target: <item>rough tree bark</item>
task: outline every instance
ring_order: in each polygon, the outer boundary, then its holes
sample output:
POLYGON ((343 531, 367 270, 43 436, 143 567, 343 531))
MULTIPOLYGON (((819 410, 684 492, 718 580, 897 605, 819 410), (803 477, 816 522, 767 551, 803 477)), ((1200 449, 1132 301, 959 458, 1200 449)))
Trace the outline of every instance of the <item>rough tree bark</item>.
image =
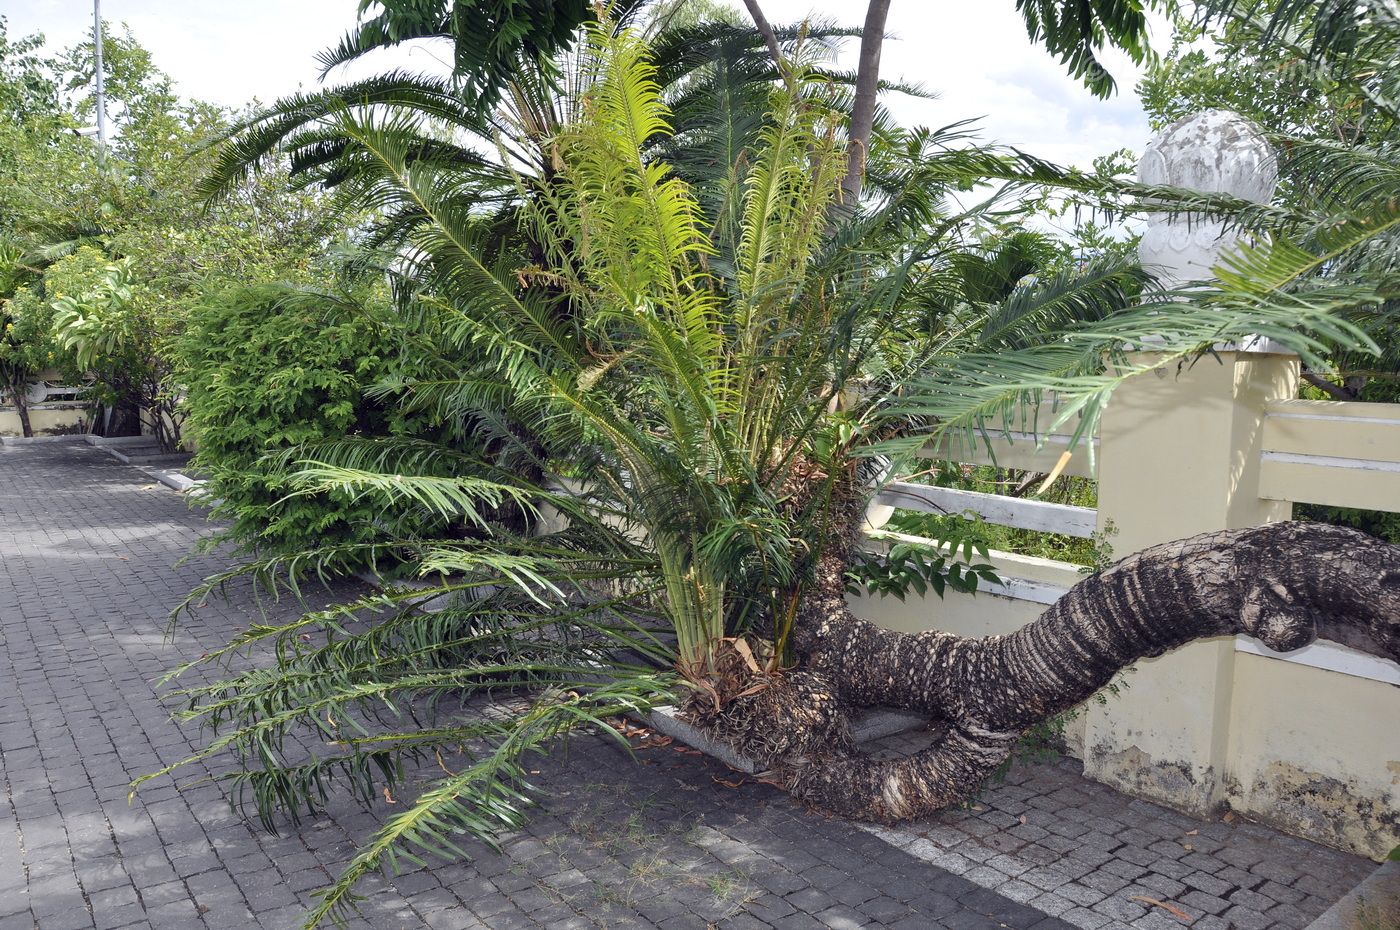
POLYGON ((11 373, 6 376, 4 380, 0 382, 0 399, 9 396, 16 410, 17 416, 20 422, 22 435, 27 438, 33 435, 29 413, 27 397, 29 382, 27 375, 11 373))
MULTIPOLYGON (((842 183, 842 203, 846 209, 854 209, 862 194, 866 163, 872 133, 879 86, 880 63, 887 19, 891 0, 870 0, 862 30, 848 139, 847 168, 842 183)), ((763 13, 757 0, 744 0, 747 9, 785 81, 791 86, 791 78, 773 28, 763 13)))
POLYGON ((908 634, 885 630, 851 615, 844 598, 845 555, 856 541, 852 520, 826 550, 801 606, 797 625, 799 668, 752 684, 718 710, 696 712, 713 734, 771 769, 794 795, 846 816, 886 822, 921 816, 968 798, 1006 758, 1024 729, 1083 701, 1138 658, 1157 656, 1198 638, 1245 633, 1282 652, 1297 649, 1321 637, 1400 662, 1400 549, 1348 528, 1293 522, 1211 533, 1148 548, 1081 582, 1033 623, 1006 637, 966 638, 943 632, 908 634), (918 710, 948 722, 947 736, 923 752, 897 761, 877 761, 859 753, 850 739, 846 716, 853 708, 884 705, 918 710))
POLYGON ((33 432, 29 413, 27 396, 22 388, 13 392, 14 405, 21 425, 22 436, 26 438, 33 438, 33 432))
POLYGON ((879 82, 880 63, 890 0, 870 0, 862 32, 850 127, 847 171, 842 183, 843 201, 853 209, 859 202, 862 193, 866 161, 872 133, 879 82))

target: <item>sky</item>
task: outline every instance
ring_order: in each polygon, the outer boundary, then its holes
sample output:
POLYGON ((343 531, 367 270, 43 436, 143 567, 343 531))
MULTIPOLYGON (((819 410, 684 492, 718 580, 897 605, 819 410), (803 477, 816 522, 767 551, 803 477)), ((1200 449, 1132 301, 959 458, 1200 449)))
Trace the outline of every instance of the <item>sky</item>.
MULTIPOLYGON (((1117 96, 1101 101, 1064 74, 1060 65, 1028 40, 1012 0, 980 0, 974 3, 892 0, 881 76, 915 83, 938 95, 931 100, 894 96, 886 102, 902 124, 938 126, 980 116, 983 139, 1016 146, 1054 162, 1087 166, 1093 157, 1126 147, 1140 152, 1150 136, 1147 122, 1132 90, 1138 73, 1125 57, 1110 55, 1106 60, 1120 87, 1117 96)), ((355 0, 102 0, 102 16, 110 23, 127 23, 185 95, 236 107, 255 97, 267 103, 298 88, 313 89, 320 81, 314 54, 337 41, 355 21, 355 0)), ((12 36, 42 32, 55 48, 81 41, 91 29, 92 0, 0 0, 12 36)), ((795 22, 811 15, 851 25, 862 23, 865 5, 861 0, 763 0, 764 13, 775 23, 795 22)), ((426 49, 413 49, 343 76, 348 78, 389 65, 438 71, 426 49)), ((855 67, 855 41, 842 54, 841 65, 855 67)), ((1164 45, 1170 37, 1160 30, 1153 44, 1164 45)))

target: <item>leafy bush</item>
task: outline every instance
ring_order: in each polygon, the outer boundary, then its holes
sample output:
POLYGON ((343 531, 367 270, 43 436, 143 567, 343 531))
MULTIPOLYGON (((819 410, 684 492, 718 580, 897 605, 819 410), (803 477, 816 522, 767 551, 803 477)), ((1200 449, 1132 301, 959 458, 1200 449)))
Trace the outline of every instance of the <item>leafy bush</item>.
MULTIPOLYGON (((243 549, 275 555, 339 543, 375 542, 411 515, 424 530, 434 521, 405 505, 386 506, 336 489, 291 495, 287 475, 295 466, 285 453, 291 449, 346 436, 368 437, 407 433, 425 424, 407 420, 390 400, 370 396, 375 383, 405 376, 401 352, 402 327, 390 310, 343 294, 281 286, 266 286, 228 292, 193 309, 185 332, 172 346, 177 375, 186 389, 187 429, 198 445, 194 465, 203 475, 214 515, 231 523, 217 539, 232 539, 243 549)), ((351 552, 342 568, 358 568, 366 559, 351 552)))

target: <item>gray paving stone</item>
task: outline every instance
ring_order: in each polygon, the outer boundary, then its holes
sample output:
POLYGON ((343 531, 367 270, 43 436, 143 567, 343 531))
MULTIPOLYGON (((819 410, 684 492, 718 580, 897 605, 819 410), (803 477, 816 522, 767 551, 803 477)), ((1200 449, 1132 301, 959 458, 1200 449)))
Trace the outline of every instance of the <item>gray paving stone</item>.
POLYGON ((1208 914, 1220 914, 1226 911, 1230 906, 1229 902, 1215 896, 1199 890, 1192 890, 1179 898, 1179 902, 1189 908, 1208 914))
POLYGON ((1042 912, 1052 916, 1060 915, 1079 906, 1075 902, 1071 901, 1052 892, 1045 892, 1028 902, 1031 906, 1042 912))
POLYGON ((1081 906, 1088 907, 1101 901, 1108 895, 1103 891, 1074 882, 1067 884, 1056 889, 1056 893, 1072 901, 1081 906))
POLYGON ((1303 911, 1292 905, 1282 904, 1267 910, 1266 915, 1276 926, 1290 930, 1303 930, 1314 921, 1315 915, 1303 911))
POLYGON ((1092 909, 1109 917, 1116 921, 1132 923, 1147 914, 1146 908, 1140 904, 1122 896, 1111 896, 1096 904, 1092 909))
POLYGON ((1249 908, 1241 906, 1235 906, 1230 908, 1221 915, 1228 925, 1239 930, 1267 930, 1275 925, 1272 919, 1249 908))
POLYGON ((1079 906, 1061 915, 1060 919, 1082 930, 1098 930, 1111 922, 1112 918, 1098 912, 1079 906))
MULTIPOLYGON (((1294 879, 1359 880, 1370 870, 1360 860, 1295 840, 1249 825, 1205 825, 1084 780, 1070 761, 1018 767, 973 810, 953 811, 878 837, 838 819, 808 815, 788 798, 762 785, 718 791, 712 779, 730 774, 707 760, 664 753, 664 765, 636 765, 608 743, 583 738, 541 764, 542 810, 498 855, 478 843, 471 863, 444 863, 365 885, 365 913, 351 927, 443 930, 706 927, 830 930, 844 925, 961 930, 1117 929, 1127 912, 1103 892, 1070 880, 1092 875, 1179 880, 1195 871, 1269 896, 1283 925, 1324 909, 1326 893, 1294 879), (1198 849, 1188 855, 1178 840, 1198 826, 1198 849)), ((232 632, 255 620, 288 620, 299 612, 291 601, 255 605, 244 589, 202 605, 166 640, 166 614, 206 575, 230 564, 217 552, 176 564, 213 527, 181 498, 94 450, 55 445, 0 449, 0 691, 21 699, 0 703, 0 765, 8 791, 0 797, 0 858, 24 855, 28 871, 0 870, 0 930, 143 927, 155 930, 295 930, 314 889, 324 886, 392 807, 365 811, 348 801, 275 837, 229 808, 221 785, 200 781, 206 770, 151 784, 128 805, 129 780, 187 756, 204 738, 175 724, 152 682, 175 665, 225 644, 232 632), (81 562, 84 583, 71 584, 73 565, 81 562)), ((312 598, 342 598, 362 588, 349 582, 312 598)), ((1260 900, 1233 902, 1247 920, 1260 900)))

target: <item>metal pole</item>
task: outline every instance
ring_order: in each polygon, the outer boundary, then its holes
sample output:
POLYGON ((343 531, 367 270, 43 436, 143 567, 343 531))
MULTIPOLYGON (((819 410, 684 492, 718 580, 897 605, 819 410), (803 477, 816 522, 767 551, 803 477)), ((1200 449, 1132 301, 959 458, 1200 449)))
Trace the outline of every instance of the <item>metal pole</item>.
POLYGON ((103 35, 100 8, 100 0, 94 0, 94 38, 95 60, 96 119, 97 135, 100 151, 105 154, 106 142, 105 113, 105 92, 102 51, 103 35))

